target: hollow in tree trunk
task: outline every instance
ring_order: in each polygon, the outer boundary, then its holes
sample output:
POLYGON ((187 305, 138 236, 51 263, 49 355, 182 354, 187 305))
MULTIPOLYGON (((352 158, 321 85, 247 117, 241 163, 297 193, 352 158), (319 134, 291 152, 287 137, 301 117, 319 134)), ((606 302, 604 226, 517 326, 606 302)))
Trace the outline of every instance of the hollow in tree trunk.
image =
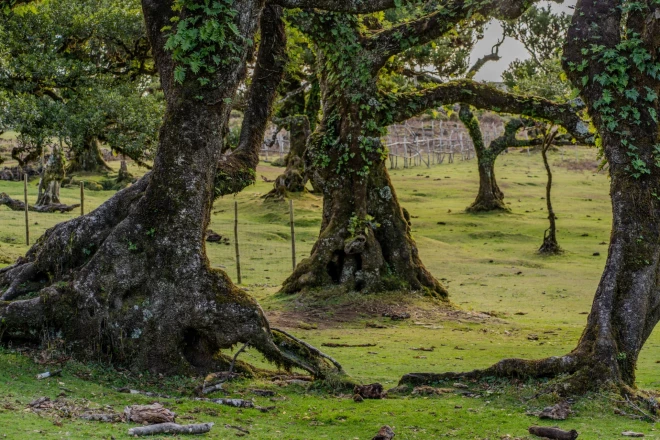
POLYGON ((305 186, 308 180, 305 169, 304 161, 303 157, 306 149, 308 139, 310 135, 310 126, 308 118, 303 115, 298 115, 285 118, 287 119, 280 124, 286 127, 290 134, 290 151, 285 158, 286 171, 275 179, 273 190, 263 197, 267 199, 285 200, 287 192, 295 193, 305 191, 305 186))
POLYGON ((551 193, 553 181, 552 171, 548 159, 548 152, 557 133, 556 131, 547 131, 544 135, 543 142, 541 146, 541 152, 547 175, 546 194, 546 199, 549 223, 549 228, 545 231, 543 243, 539 250, 540 254, 555 255, 561 253, 562 251, 557 241, 556 232, 556 218, 551 199, 551 193))
MULTIPOLYGON (((297 366, 322 377, 329 369, 319 352, 281 333, 273 334, 259 305, 243 291, 237 288, 223 271, 210 268, 204 245, 222 146, 221 133, 232 107, 223 97, 233 96, 242 78, 245 62, 251 50, 246 41, 253 41, 262 9, 262 38, 250 95, 250 118, 255 119, 256 130, 246 130, 245 137, 256 137, 261 142, 276 89, 286 62, 284 27, 279 6, 266 6, 259 0, 238 2, 234 24, 244 38, 236 39, 239 61, 216 73, 214 88, 200 88, 195 77, 180 85, 173 83, 174 62, 164 49, 165 37, 160 30, 171 21, 172 9, 168 2, 143 0, 143 9, 167 104, 153 171, 90 213, 51 228, 16 264, 0 271, 0 285, 3 289, 0 305, 0 332, 3 340, 38 342, 43 336, 58 334, 77 357, 84 359, 104 359, 136 369, 169 374, 218 369, 223 362, 218 352, 245 342, 261 351, 267 359, 286 367, 297 366), (20 297, 33 291, 39 295, 26 299, 20 297)), ((241 190, 227 183, 222 188, 241 190)), ((182 11, 187 15, 200 12, 182 11)))
POLYGON ((68 165, 67 166, 67 172, 71 173, 82 172, 102 173, 101 172, 111 171, 111 169, 102 156, 99 145, 98 139, 94 138, 89 138, 84 141, 83 145, 74 146, 71 151, 68 165))

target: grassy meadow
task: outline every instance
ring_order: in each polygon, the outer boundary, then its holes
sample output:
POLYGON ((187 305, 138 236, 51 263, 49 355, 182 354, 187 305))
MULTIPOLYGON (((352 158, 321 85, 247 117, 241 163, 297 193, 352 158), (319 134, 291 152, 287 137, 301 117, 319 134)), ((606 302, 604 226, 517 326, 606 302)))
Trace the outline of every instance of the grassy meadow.
MULTIPOLYGON (((565 252, 562 256, 546 257, 536 254, 547 225, 545 206, 545 174, 540 155, 512 152, 498 159, 496 173, 512 212, 474 215, 464 213, 478 191, 477 160, 390 171, 400 202, 412 215, 413 231, 422 259, 431 272, 449 288, 453 308, 412 295, 343 295, 338 299, 331 291, 295 296, 278 294, 278 286, 291 270, 291 258, 288 203, 264 202, 262 197, 273 186, 261 178, 273 179, 283 170, 263 163, 257 169, 258 182, 238 195, 216 201, 210 228, 232 242, 234 202, 238 203, 243 287, 256 297, 275 326, 284 328, 339 360, 350 375, 362 383, 378 382, 391 389, 405 372, 462 371, 485 367, 505 357, 535 358, 563 354, 573 348, 581 333, 606 259, 611 220, 607 173, 597 171, 596 150, 570 148, 552 153, 555 181, 553 201, 558 218, 558 239, 565 252), (385 311, 404 311, 412 314, 409 320, 393 321, 380 315, 385 311), (370 347, 343 348, 321 347, 327 343, 376 344, 370 347), (433 351, 412 350, 422 347, 433 351)), ((564 422, 543 421, 527 414, 556 401, 552 394, 531 399, 543 385, 536 383, 467 383, 470 389, 455 388, 434 396, 415 395, 354 403, 350 395, 296 385, 281 386, 264 380, 231 382, 229 396, 253 398, 259 406, 276 406, 266 414, 253 409, 237 409, 189 399, 191 391, 203 378, 163 378, 70 361, 63 364, 63 376, 37 382, 35 374, 54 368, 34 353, 23 354, 7 346, 0 351, 0 438, 17 439, 126 439, 128 425, 85 422, 70 416, 87 408, 111 407, 120 413, 127 404, 159 401, 179 414, 179 423, 216 422, 214 429, 204 438, 224 439, 239 436, 257 439, 371 439, 384 423, 393 427, 399 439, 526 439, 528 426, 539 424, 578 430, 581 439, 619 439, 622 431, 643 432, 647 438, 660 438, 660 425, 614 414, 616 395, 590 395, 573 403, 574 414, 564 422), (36 397, 61 395, 66 408, 38 414, 26 406, 36 397), (123 386, 169 394, 171 399, 122 394, 115 390, 123 386), (253 396, 251 388, 276 390, 276 398, 253 396), (230 426, 239 426, 249 431, 248 435, 230 426)), ((294 195, 298 262, 308 254, 319 230, 322 199, 313 193, 294 195)), ((0 206, 0 266, 8 264, 26 252, 23 214, 0 206)), ((660 388, 656 362, 660 362, 660 336, 656 330, 647 343, 638 364, 638 386, 651 390, 660 388)), ((211 265, 224 268, 235 279, 234 246, 221 242, 207 245, 211 265)), ((32 240, 57 223, 79 215, 77 211, 66 214, 29 214, 32 240)), ((114 193, 109 191, 86 191, 86 210, 95 208, 114 193)), ((0 190, 16 198, 22 197, 22 183, 0 181, 0 190)), ((63 188, 63 203, 77 203, 79 188, 63 188)), ((260 354, 249 351, 239 358, 263 366, 260 354)), ((36 180, 29 183, 30 199, 36 200, 36 180)), ((101 176, 75 176, 79 180, 100 180, 101 176)), ((628 414, 641 415, 629 406, 619 407, 628 414)))

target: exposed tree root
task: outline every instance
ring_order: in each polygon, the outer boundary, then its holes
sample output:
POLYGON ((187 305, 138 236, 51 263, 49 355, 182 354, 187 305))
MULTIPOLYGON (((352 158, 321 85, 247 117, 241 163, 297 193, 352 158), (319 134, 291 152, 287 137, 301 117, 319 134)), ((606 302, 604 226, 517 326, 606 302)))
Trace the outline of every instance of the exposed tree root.
POLYGON ((149 174, 134 185, 120 192, 95 211, 51 228, 17 263, 0 271, 0 316, 2 340, 39 342, 44 335, 59 333, 80 359, 104 358, 116 364, 166 373, 178 373, 190 371, 217 371, 222 360, 216 357, 219 350, 240 343, 248 344, 262 352, 270 361, 284 368, 300 367, 318 378, 344 373, 335 361, 330 362, 316 349, 279 331, 272 335, 267 321, 256 302, 234 286, 224 273, 209 269, 204 259, 182 262, 174 255, 154 265, 150 260, 154 248, 162 245, 156 231, 139 224, 132 217, 145 200, 142 196, 149 180, 149 174), (30 299, 20 300, 24 294, 39 295, 30 299))
POLYGON ((481 193, 474 202, 467 209, 466 207, 466 212, 470 213, 491 212, 496 211, 500 211, 509 212, 510 210, 506 205, 503 199, 503 194, 500 196, 493 195, 490 197, 482 197, 481 193))
MULTIPOLYGON (((33 212, 47 213, 60 212, 60 213, 69 212, 80 206, 80 204, 68 205, 57 203, 50 203, 52 204, 36 205, 30 205, 28 209, 33 212)), ((7 193, 0 193, 0 205, 4 205, 14 211, 25 211, 25 202, 11 198, 7 193)))
POLYGON ((544 240, 541 247, 539 249, 538 253, 545 255, 558 255, 563 253, 562 249, 559 245, 556 239, 556 234, 548 234, 548 230, 544 235, 544 240))
POLYGON ((403 376, 399 381, 399 385, 415 386, 429 385, 444 381, 465 380, 481 380, 488 377, 494 377, 514 379, 555 379, 546 388, 546 392, 553 392, 564 396, 577 395, 585 392, 613 386, 621 391, 625 391, 625 385, 613 375, 612 368, 588 360, 586 355, 575 352, 559 357, 551 357, 539 360, 505 359, 486 369, 463 372, 431 373, 410 373, 403 376))

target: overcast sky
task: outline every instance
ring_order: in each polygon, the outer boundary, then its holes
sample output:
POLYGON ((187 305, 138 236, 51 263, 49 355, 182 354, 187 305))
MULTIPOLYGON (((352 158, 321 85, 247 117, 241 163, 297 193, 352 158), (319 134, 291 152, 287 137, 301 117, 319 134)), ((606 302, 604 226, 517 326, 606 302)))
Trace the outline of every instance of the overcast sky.
MULTIPOLYGON (((516 59, 525 59, 530 57, 520 42, 508 37, 501 47, 499 52, 502 59, 497 62, 491 62, 486 64, 477 75, 476 79, 491 81, 500 81, 502 72, 507 68, 510 63, 516 59)), ((473 62, 482 56, 491 53, 491 48, 501 37, 502 33, 502 29, 497 21, 490 23, 485 33, 485 38, 477 43, 471 58, 473 62)), ((572 14, 571 6, 575 5, 577 0, 564 0, 563 4, 559 4, 550 2, 540 2, 539 6, 551 5, 554 11, 558 12, 562 11, 572 14)))

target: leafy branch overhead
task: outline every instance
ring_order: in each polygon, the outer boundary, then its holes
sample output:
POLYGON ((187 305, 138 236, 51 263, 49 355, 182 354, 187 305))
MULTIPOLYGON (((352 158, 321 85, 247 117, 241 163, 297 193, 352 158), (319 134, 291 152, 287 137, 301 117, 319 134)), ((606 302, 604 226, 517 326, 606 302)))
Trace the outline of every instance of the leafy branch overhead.
POLYGON ((172 58, 177 64, 174 71, 174 80, 182 85, 187 76, 192 73, 201 86, 215 86, 213 76, 218 70, 238 61, 244 46, 253 44, 251 40, 243 37, 234 21, 237 12, 232 6, 235 0, 205 0, 201 2, 190 0, 175 0, 172 9, 177 14, 171 18, 172 25, 163 27, 162 31, 167 33, 167 40, 165 48, 172 53, 172 58))

